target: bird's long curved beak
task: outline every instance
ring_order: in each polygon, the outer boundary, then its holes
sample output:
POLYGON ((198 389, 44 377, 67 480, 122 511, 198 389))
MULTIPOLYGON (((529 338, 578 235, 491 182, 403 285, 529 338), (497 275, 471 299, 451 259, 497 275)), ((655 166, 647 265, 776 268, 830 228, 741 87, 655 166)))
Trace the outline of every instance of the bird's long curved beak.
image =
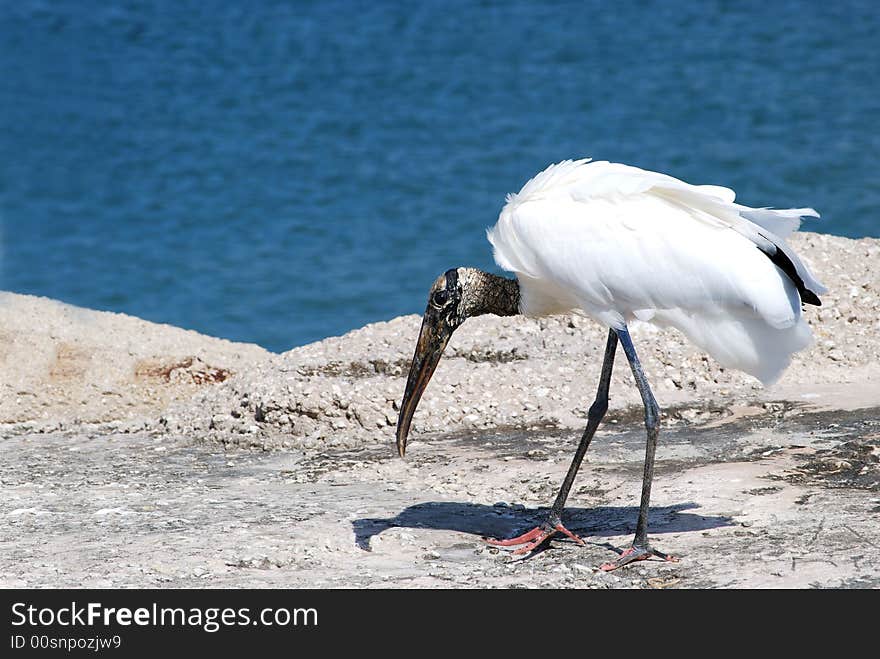
POLYGON ((405 454, 407 438, 412 418, 424 390, 435 370, 451 335, 452 331, 442 319, 427 312, 422 324, 408 378, 397 425, 397 449, 402 458, 405 454))

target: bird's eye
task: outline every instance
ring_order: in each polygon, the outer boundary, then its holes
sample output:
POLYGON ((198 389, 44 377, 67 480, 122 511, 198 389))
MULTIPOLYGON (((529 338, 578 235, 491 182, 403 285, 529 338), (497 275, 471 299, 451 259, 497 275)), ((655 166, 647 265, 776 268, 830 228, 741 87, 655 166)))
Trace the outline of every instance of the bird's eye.
POLYGON ((445 289, 443 290, 439 290, 434 293, 432 297, 432 304, 437 307, 443 307, 448 301, 448 293, 445 289))

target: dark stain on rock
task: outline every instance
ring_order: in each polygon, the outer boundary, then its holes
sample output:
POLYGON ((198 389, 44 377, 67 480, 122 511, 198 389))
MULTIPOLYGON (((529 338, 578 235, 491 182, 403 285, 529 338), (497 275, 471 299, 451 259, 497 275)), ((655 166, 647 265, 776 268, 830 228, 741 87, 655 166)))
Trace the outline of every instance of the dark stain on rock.
POLYGON ((190 357, 174 362, 164 362, 157 360, 141 360, 135 364, 135 377, 140 380, 155 380, 167 382, 183 383, 200 385, 225 382, 233 373, 225 368, 212 367, 197 357, 190 357))
POLYGON ((872 437, 863 437, 850 440, 832 448, 819 450, 813 455, 805 458, 802 464, 785 477, 789 482, 821 485, 825 487, 856 489, 872 491, 880 491, 880 436, 876 435, 872 437))
MULTIPOLYGON (((354 379, 372 377, 379 375, 396 376, 405 376, 410 367, 411 360, 402 358, 391 361, 380 359, 347 362, 339 361, 333 361, 317 366, 301 366, 296 369, 297 373, 303 376, 314 376, 345 377, 354 379)), ((464 359, 476 363, 507 363, 515 361, 528 359, 528 355, 519 352, 516 347, 512 349, 495 351, 482 349, 465 351, 453 349, 446 354, 445 359, 464 359)))
POLYGON ((475 363, 509 363, 515 361, 524 360, 528 359, 528 355, 520 352, 516 347, 508 350, 473 349, 468 351, 458 350, 454 350, 450 352, 449 357, 458 358, 462 358, 475 363))
POLYGON ((365 361, 351 362, 332 361, 319 366, 303 366, 296 369, 301 376, 314 376, 318 375, 332 377, 364 378, 379 375, 387 375, 394 376, 403 375, 409 367, 409 360, 401 359, 390 361, 377 359, 365 361))
POLYGON ((752 496, 758 496, 772 494, 781 491, 782 487, 772 486, 767 487, 755 488, 750 490, 746 490, 745 493, 752 496))

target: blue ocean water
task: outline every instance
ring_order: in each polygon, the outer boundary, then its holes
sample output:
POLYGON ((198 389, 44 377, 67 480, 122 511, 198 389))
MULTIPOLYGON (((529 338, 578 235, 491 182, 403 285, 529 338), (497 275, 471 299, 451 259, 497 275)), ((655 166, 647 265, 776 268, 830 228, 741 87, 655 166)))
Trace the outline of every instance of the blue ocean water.
POLYGON ((587 155, 664 171, 691 182, 731 185, 750 206, 815 206, 824 218, 804 228, 853 237, 880 236, 880 48, 880 5, 875 0, 742 2, 665 0, 634 2, 364 2, 322 1, 225 3, 206 0, 144 2, 18 0, 0 7, 0 288, 131 314, 281 350, 400 314, 423 312, 427 288, 439 272, 459 264, 495 269, 483 230, 494 222, 506 196, 551 161, 587 155))

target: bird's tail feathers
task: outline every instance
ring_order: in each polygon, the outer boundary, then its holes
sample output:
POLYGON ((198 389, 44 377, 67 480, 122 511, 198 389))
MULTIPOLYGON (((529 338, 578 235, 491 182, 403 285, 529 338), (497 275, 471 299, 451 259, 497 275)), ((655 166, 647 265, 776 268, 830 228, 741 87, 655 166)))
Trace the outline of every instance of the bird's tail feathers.
POLYGON ((803 317, 788 328, 773 328, 758 316, 744 315, 738 318, 725 314, 692 315, 683 310, 658 310, 653 322, 658 325, 666 325, 678 328, 695 344, 707 352, 724 367, 741 370, 755 377, 765 385, 770 385, 778 379, 790 363, 793 354, 809 346, 812 342, 812 334, 809 326, 803 317))
POLYGON ((788 237, 800 228, 803 217, 819 217, 819 213, 811 208, 783 209, 772 209, 766 208, 756 209, 740 206, 740 215, 783 239, 788 237))

